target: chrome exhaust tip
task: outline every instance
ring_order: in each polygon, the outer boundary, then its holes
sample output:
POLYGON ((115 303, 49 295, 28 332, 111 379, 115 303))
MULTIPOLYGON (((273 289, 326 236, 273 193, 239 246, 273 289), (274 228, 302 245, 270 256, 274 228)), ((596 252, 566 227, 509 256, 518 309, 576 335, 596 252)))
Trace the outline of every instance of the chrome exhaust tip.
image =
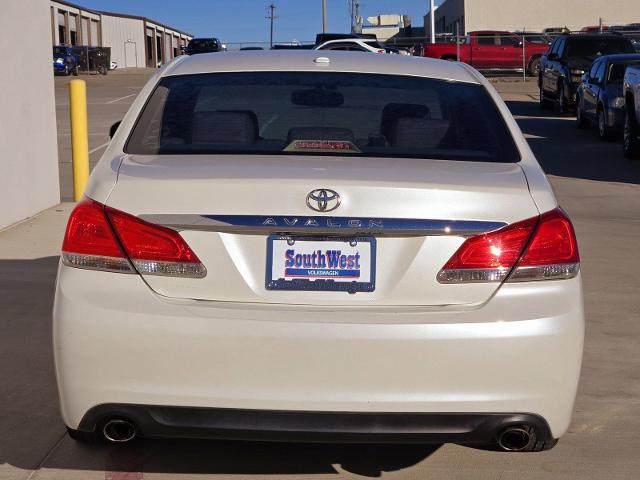
POLYGON ((125 443, 130 441, 136 437, 136 429, 134 424, 128 420, 120 419, 113 419, 106 422, 102 430, 102 434, 107 441, 114 443, 125 443))
POLYGON ((515 427, 509 427, 505 429, 498 435, 497 439, 498 445, 502 450, 510 452, 519 452, 528 450, 532 442, 536 440, 530 427, 515 427))

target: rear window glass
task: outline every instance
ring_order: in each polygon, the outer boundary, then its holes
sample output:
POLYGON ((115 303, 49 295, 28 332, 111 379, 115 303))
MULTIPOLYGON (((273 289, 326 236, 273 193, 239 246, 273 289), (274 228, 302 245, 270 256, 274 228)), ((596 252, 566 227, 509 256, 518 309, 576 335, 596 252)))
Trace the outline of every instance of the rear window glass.
POLYGON ((640 61, 634 61, 636 62, 617 63, 611 64, 609 72, 608 81, 612 83, 622 83, 624 78, 627 67, 631 67, 640 66, 640 61))
POLYGON ((519 155, 506 124, 486 90, 481 85, 406 76, 340 73, 294 72, 243 72, 206 74, 166 77, 159 83, 140 116, 126 146, 125 152, 135 154, 246 154, 343 155, 409 157, 495 162, 518 162, 519 155))
POLYGON ((634 53, 635 51, 629 40, 624 38, 614 39, 599 39, 595 38, 589 39, 583 39, 575 38, 568 42, 567 49, 565 57, 594 57, 613 54, 624 53, 634 53))

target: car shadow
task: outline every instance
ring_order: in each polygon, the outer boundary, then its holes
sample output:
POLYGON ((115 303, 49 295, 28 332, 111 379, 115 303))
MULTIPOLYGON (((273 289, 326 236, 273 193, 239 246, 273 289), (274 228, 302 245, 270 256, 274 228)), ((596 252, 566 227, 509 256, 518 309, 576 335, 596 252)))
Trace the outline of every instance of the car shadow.
MULTIPOLYGON (((55 280, 59 256, 28 260, 0 260, 0 398, 0 465, 7 464, 25 470, 48 468, 67 470, 137 472, 180 474, 306 474, 339 473, 341 469, 359 475, 377 477, 384 472, 397 471, 419 463, 439 449, 440 445, 352 445, 271 443, 224 441, 138 439, 129 444, 115 447, 104 445, 89 446, 78 444, 69 438, 60 417, 53 360, 51 316, 55 280)), ((143 478, 132 475, 125 478, 143 478)))
POLYGON ((192 474, 255 475, 337 474, 343 471, 367 477, 379 477, 385 472, 393 472, 413 466, 422 461, 438 450, 439 446, 411 445, 359 445, 271 443, 203 440, 166 440, 136 439, 129 444, 116 446, 90 446, 69 444, 62 447, 68 451, 49 457, 46 468, 82 470, 103 470, 107 472, 128 472, 133 479, 136 473, 160 473, 176 475, 192 474))
POLYGON ((520 101, 506 101, 508 106, 526 137, 539 162, 547 174, 592 180, 640 184, 640 162, 625 159, 622 152, 621 136, 613 141, 606 142, 600 141, 594 129, 579 130, 576 125, 575 118, 570 116, 562 116, 556 113, 542 110, 536 102, 520 101))

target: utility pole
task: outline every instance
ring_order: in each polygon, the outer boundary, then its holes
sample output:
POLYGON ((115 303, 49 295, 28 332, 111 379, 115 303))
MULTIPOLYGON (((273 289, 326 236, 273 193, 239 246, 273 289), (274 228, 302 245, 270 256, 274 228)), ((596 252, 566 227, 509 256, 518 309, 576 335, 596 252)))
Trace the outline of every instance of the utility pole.
POLYGON ((351 8, 351 32, 352 34, 355 33, 355 0, 350 0, 351 8))
POLYGON ((322 15, 323 29, 323 33, 326 33, 327 29, 327 19, 326 4, 326 0, 322 0, 322 15))
POLYGON ((268 15, 266 18, 270 20, 270 48, 274 47, 273 46, 274 21, 277 17, 275 15, 275 11, 276 7, 274 3, 273 2, 267 7, 268 9, 268 15))
POLYGON ((430 25, 431 43, 434 44, 435 42, 435 0, 430 0, 430 25))
POLYGON ((360 8, 360 4, 359 0, 351 0, 349 1, 351 8, 351 33, 353 34, 358 33, 359 28, 360 8))

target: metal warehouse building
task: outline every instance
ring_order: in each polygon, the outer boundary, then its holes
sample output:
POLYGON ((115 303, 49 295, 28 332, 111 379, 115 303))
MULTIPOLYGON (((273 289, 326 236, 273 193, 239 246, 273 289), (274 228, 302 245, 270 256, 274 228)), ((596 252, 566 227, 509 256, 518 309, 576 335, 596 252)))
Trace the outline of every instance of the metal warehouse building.
POLYGON ((193 35, 144 17, 92 10, 61 0, 50 0, 51 18, 51 35, 53 45, 66 44, 111 47, 111 60, 117 62, 120 67, 152 67, 164 64, 180 54, 180 48, 186 45, 193 35))
MULTIPOLYGON (((640 0, 616 0, 612 1, 592 0, 447 0, 435 11, 435 33, 455 33, 457 24, 461 33, 482 30, 505 30, 509 31, 520 30, 539 31, 548 27, 566 27, 574 32, 586 26, 598 25, 600 17, 605 25, 618 25, 636 22, 640 22, 640 0)), ((425 25, 430 25, 430 16, 428 13, 425 17, 425 25)))

